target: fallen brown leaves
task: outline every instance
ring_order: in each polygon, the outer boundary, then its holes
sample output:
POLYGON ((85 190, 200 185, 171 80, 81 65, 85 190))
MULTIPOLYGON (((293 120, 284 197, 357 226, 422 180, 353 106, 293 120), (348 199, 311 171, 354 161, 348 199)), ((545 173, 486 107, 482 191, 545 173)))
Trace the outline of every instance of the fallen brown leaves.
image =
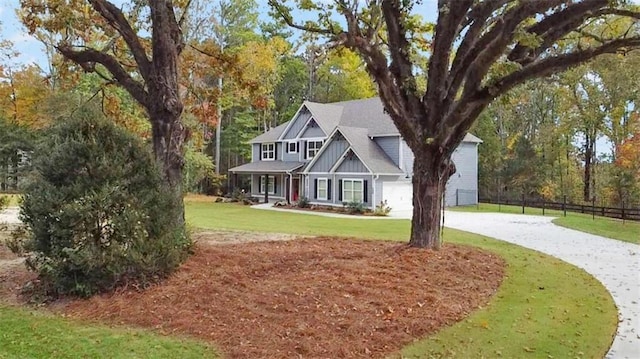
POLYGON ((504 264, 497 256, 471 247, 446 245, 438 252, 414 249, 396 243, 329 238, 217 245, 199 245, 196 253, 178 272, 165 282, 143 292, 129 291, 71 302, 62 310, 74 316, 115 323, 153 328, 162 332, 191 335, 214 343, 227 358, 292 358, 384 357, 414 340, 460 320, 473 310, 487 302, 502 281, 504 264))

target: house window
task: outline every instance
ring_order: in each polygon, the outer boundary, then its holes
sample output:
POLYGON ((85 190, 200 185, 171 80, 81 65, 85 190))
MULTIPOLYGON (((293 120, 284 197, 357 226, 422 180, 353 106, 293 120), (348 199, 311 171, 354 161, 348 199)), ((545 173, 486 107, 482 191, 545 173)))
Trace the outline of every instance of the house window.
POLYGON ((316 198, 322 200, 327 200, 328 198, 328 179, 324 178, 318 178, 317 183, 316 194, 316 198))
POLYGON ((298 142, 289 142, 287 146, 287 152, 290 153, 297 153, 298 151, 298 142))
POLYGON ((261 154, 261 159, 264 160, 275 160, 275 147, 276 147, 275 143, 263 143, 261 149, 262 149, 261 154))
POLYGON ((342 202, 363 202, 364 196, 364 189, 363 180, 349 179, 344 179, 342 182, 342 202))
POLYGON ((308 141, 307 144, 307 150, 306 157, 307 159, 311 159, 315 157, 315 156, 319 151, 323 144, 323 141, 308 141))
POLYGON ((265 176, 261 176, 259 177, 260 185, 259 193, 265 193, 265 185, 267 186, 269 195, 270 194, 275 194, 275 176, 266 176, 268 184, 265 183, 265 176))

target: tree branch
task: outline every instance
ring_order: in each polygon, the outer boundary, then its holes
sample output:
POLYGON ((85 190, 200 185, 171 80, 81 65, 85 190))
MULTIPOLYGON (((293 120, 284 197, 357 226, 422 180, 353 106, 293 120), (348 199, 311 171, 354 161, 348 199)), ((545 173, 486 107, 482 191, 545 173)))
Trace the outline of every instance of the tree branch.
POLYGON ((143 107, 148 108, 148 96, 146 91, 144 85, 132 78, 129 73, 125 71, 116 59, 112 56, 103 52, 90 48, 81 51, 75 50, 70 45, 60 45, 55 47, 63 56, 78 64, 87 72, 95 72, 95 62, 103 65, 114 77, 115 81, 128 91, 134 99, 136 99, 143 107))
POLYGON ((136 62, 141 75, 147 81, 150 73, 150 61, 136 33, 120 9, 110 2, 106 0, 89 0, 89 2, 98 13, 122 36, 130 50, 136 62))
MULTIPOLYGON (((426 99, 425 103, 426 109, 436 116, 436 112, 442 111, 441 102, 444 98, 442 91, 447 78, 452 48, 456 38, 461 28, 461 25, 474 0, 467 0, 451 1, 439 0, 438 5, 439 14, 435 30, 431 56, 429 61, 428 72, 429 85, 425 95, 426 99)), ((430 131, 435 131, 435 125, 433 122, 430 131)))
POLYGON ((545 58, 530 64, 496 81, 492 84, 485 86, 481 89, 458 100, 454 109, 443 122, 453 131, 441 131, 441 136, 436 140, 448 146, 457 144, 467 130, 486 106, 494 99, 516 86, 534 78, 542 77, 557 73, 586 62, 600 55, 607 53, 615 53, 625 48, 640 49, 640 37, 612 40, 600 46, 545 58))

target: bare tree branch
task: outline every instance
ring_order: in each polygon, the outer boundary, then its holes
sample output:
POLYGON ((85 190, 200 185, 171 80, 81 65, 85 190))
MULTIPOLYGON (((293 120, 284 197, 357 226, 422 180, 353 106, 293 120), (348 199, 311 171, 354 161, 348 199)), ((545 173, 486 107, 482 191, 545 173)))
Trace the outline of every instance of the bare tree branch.
POLYGON ((89 2, 93 7, 123 38, 127 44, 138 66, 140 73, 145 80, 148 80, 151 65, 149 59, 143 46, 140 42, 139 38, 120 9, 110 2, 106 0, 89 0, 89 2))

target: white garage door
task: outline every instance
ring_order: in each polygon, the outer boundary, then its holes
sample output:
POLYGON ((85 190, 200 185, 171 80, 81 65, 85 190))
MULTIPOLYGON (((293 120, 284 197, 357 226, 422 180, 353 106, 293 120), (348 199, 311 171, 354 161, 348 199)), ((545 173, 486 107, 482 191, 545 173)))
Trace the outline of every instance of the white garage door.
POLYGON ((382 199, 387 201, 388 205, 392 210, 393 212, 402 211, 413 211, 412 198, 412 182, 383 182, 382 199))

